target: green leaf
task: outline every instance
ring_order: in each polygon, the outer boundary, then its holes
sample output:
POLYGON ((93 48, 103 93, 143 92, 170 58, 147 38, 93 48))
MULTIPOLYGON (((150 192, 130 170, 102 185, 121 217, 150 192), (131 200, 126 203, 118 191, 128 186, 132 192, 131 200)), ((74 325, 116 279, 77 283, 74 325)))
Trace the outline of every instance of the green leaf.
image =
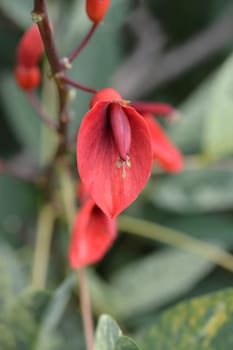
POLYGON ((121 336, 117 341, 116 345, 114 349, 115 350, 139 350, 138 346, 135 343, 131 338, 125 336, 121 336))
POLYGON ((30 0, 19 0, 21 1, 15 0, 1 0, 0 3, 0 10, 9 18, 19 26, 24 29, 28 27, 32 22, 31 17, 32 5, 32 1, 30 0))
POLYGON ((146 330, 138 343, 143 350, 168 350, 172 349, 181 350, 209 350, 232 349, 233 345, 232 329, 233 327, 233 289, 228 289, 199 298, 195 298, 190 301, 182 303, 163 313, 156 323, 146 330))
POLYGON ((45 309, 48 303, 50 297, 48 293, 44 292, 37 292, 30 290, 26 290, 15 299, 13 303, 11 303, 4 314, 1 314, 0 321, 0 329, 4 330, 3 333, 0 333, 0 348, 5 349, 3 346, 7 341, 11 341, 13 345, 11 350, 31 350, 35 338, 38 332, 42 316, 45 309), (10 330, 12 336, 10 340, 7 335, 10 330))
POLYGON ((202 213, 213 212, 217 210, 225 210, 233 207, 233 181, 232 170, 212 169, 195 170, 185 171, 178 175, 160 177, 154 184, 151 184, 147 193, 148 198, 158 207, 177 213, 202 213))
POLYGON ((113 290, 117 290, 121 298, 121 302, 118 306, 118 311, 121 317, 131 317, 139 313, 149 311, 165 304, 184 294, 191 289, 204 277, 208 274, 212 267, 211 263, 204 259, 186 252, 173 249, 167 249, 163 251, 151 254, 145 258, 138 259, 137 261, 129 264, 115 273, 111 280, 111 286, 113 290))
POLYGON ((224 63, 215 76, 208 99, 208 104, 209 106, 207 115, 204 121, 203 144, 203 152, 209 157, 214 159, 223 157, 224 156, 233 153, 233 120, 232 116, 233 106, 232 90, 233 82, 232 71, 233 73, 233 55, 231 55, 224 63))
POLYGON ((36 114, 34 110, 28 101, 25 94, 17 87, 12 74, 5 74, 1 76, 0 87, 0 94, 1 98, 7 117, 12 129, 19 140, 23 146, 38 156, 38 152, 40 143, 40 132, 41 122, 36 114))
POLYGON ((58 325, 61 320, 62 316, 63 316, 69 300, 71 296, 72 291, 76 281, 76 275, 72 275, 67 278, 55 292, 51 299, 51 300, 46 309, 41 325, 36 345, 35 350, 46 349, 51 349, 52 344, 56 344, 56 332, 58 325))
POLYGON ((22 265, 17 255, 10 246, 2 242, 1 241, 0 250, 0 277, 1 275, 0 282, 0 313, 3 314, 6 310, 12 303, 17 295, 21 292, 25 285, 26 285, 27 281, 26 275, 22 265))
POLYGON ((95 350, 114 350, 118 339, 122 334, 121 330, 117 324, 110 316, 106 315, 102 315, 99 320, 95 336, 95 350))

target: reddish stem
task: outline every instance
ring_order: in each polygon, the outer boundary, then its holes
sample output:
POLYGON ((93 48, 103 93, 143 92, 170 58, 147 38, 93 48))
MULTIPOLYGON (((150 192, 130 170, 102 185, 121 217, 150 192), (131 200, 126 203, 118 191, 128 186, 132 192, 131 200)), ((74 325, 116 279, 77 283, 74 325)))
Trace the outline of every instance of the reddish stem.
POLYGON ((81 43, 68 57, 68 62, 72 62, 78 55, 86 45, 89 41, 96 29, 98 25, 98 23, 94 23, 89 31, 86 36, 81 43))
POLYGON ((85 337, 87 350, 93 350, 94 342, 94 337, 93 322, 92 318, 91 305, 89 297, 89 292, 87 282, 87 277, 85 272, 85 268, 81 268, 76 272, 78 273, 79 285, 79 292, 81 311, 83 322, 85 337))
POLYGON ((95 93, 93 94, 97 93, 97 90, 93 88, 89 87, 88 87, 77 82, 64 75, 64 76, 61 77, 61 80, 67 84, 68 84, 79 89, 90 93, 95 93))
POLYGON ((32 12, 32 16, 35 21, 38 25, 44 45, 46 54, 51 67, 52 75, 56 78, 55 81, 57 87, 59 98, 59 120, 58 131, 61 136, 59 146, 57 152, 57 156, 64 153, 66 150, 66 142, 67 122, 69 119, 67 115, 67 103, 68 89, 65 83, 62 82, 59 78, 60 73, 61 73, 63 68, 60 61, 55 45, 49 20, 45 3, 45 0, 34 0, 34 8, 32 12))

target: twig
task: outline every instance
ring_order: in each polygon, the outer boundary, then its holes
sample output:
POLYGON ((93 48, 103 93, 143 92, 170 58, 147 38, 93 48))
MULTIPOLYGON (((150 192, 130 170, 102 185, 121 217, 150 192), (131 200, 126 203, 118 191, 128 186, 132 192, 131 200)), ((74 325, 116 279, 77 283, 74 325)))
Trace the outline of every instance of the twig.
POLYGON ((94 337, 93 322, 92 317, 91 306, 89 296, 89 292, 87 282, 87 278, 84 267, 77 270, 77 271, 79 282, 79 292, 81 311, 82 316, 85 335, 86 345, 87 350, 93 350, 94 342, 94 337))
POLYGON ((91 93, 97 93, 97 90, 93 88, 83 85, 79 83, 64 75, 65 76, 61 76, 61 80, 65 82, 65 83, 70 85, 81 90, 91 93))
POLYGON ((78 55, 87 44, 94 33, 98 25, 94 23, 89 31, 86 36, 81 43, 67 58, 69 63, 71 63, 78 55))

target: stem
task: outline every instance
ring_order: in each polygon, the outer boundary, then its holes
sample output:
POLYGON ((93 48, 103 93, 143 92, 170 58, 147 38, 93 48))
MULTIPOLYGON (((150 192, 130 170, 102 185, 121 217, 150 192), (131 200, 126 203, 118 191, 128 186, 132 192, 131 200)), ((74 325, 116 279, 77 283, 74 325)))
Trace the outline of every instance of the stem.
POLYGON ((172 229, 159 225, 155 223, 151 223, 145 220, 137 219, 126 216, 120 216, 119 221, 119 229, 128 233, 133 234, 162 242, 163 243, 174 246, 178 248, 183 249, 197 255, 201 256, 206 259, 227 270, 233 272, 233 256, 229 253, 222 249, 218 247, 195 238, 192 238, 186 235, 172 229))
POLYGON ((46 55, 50 65, 53 77, 55 78, 55 82, 57 87, 59 99, 59 120, 58 131, 61 136, 57 151, 56 156, 57 157, 65 153, 66 149, 66 138, 68 117, 67 106, 68 89, 65 83, 61 81, 60 76, 63 69, 56 49, 49 20, 45 3, 45 0, 34 0, 34 8, 32 12, 32 18, 37 24, 44 44, 46 55))
POLYGON ((31 92, 27 92, 26 95, 29 101, 33 107, 36 111, 41 120, 51 129, 57 131, 58 127, 57 123, 48 116, 44 110, 42 106, 35 93, 31 92))
POLYGON ((91 305, 89 295, 88 285, 85 271, 84 267, 77 270, 77 271, 79 282, 79 291, 80 301, 81 311, 83 323, 87 350, 93 350, 94 348, 94 338, 93 321, 92 316, 91 305))
POLYGON ((44 289, 46 284, 46 279, 48 267, 49 258, 51 242, 54 222, 55 218, 55 214, 53 209, 51 205, 47 204, 41 210, 39 214, 38 221, 38 225, 35 246, 34 260, 33 264, 32 275, 32 287, 36 289, 44 289))
POLYGON ((94 23, 89 31, 86 36, 81 43, 68 57, 68 62, 70 62, 71 63, 78 55, 87 44, 94 33, 98 25, 99 24, 94 23))
POLYGON ((68 84, 79 89, 90 93, 95 93, 93 94, 97 93, 97 90, 93 88, 85 86, 73 80, 66 76, 62 76, 61 79, 61 80, 67 84, 68 84))

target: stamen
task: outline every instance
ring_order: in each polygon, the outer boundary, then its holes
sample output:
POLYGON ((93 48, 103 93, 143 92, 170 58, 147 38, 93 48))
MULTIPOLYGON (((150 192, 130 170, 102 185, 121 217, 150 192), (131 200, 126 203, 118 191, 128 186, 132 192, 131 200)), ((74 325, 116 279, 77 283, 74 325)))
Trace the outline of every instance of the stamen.
POLYGON ((118 169, 120 169, 122 166, 122 178, 126 178, 126 165, 129 169, 131 166, 130 158, 127 154, 126 159, 127 160, 123 160, 119 157, 116 163, 115 164, 118 169))

